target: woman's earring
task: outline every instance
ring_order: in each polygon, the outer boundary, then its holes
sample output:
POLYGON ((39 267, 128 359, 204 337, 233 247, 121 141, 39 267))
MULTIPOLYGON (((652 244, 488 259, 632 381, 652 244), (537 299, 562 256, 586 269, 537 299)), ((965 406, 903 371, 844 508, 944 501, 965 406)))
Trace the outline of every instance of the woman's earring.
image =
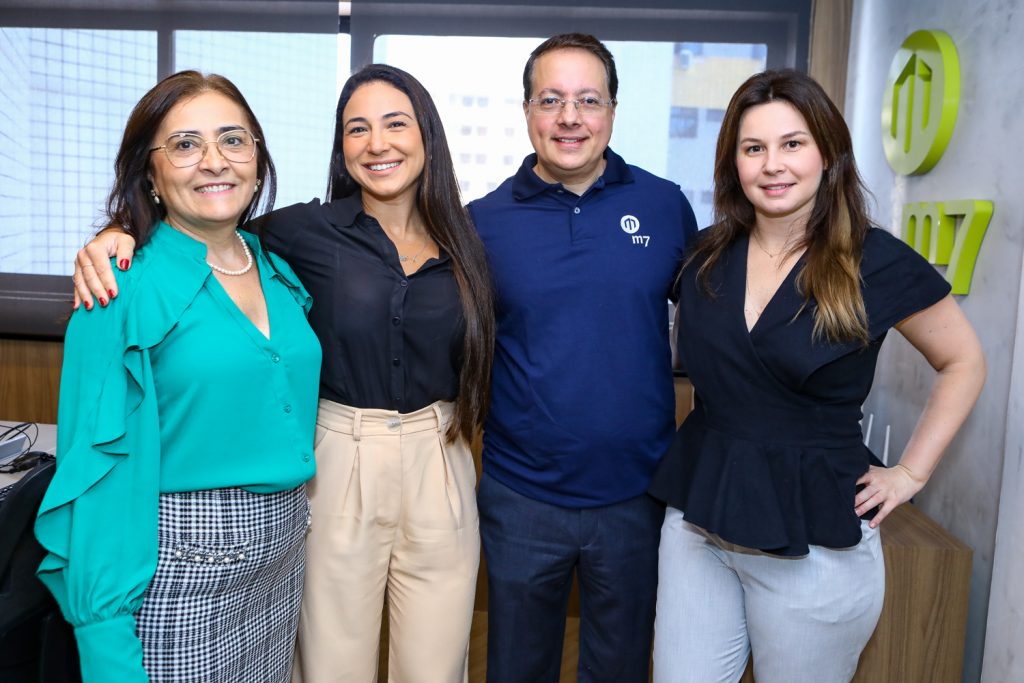
POLYGON ((254 194, 258 192, 261 184, 261 180, 260 179, 256 179, 256 180, 253 192, 254 194))
POLYGON ((162 202, 157 194, 155 189, 150 189, 150 193, 155 204, 159 205, 162 202))

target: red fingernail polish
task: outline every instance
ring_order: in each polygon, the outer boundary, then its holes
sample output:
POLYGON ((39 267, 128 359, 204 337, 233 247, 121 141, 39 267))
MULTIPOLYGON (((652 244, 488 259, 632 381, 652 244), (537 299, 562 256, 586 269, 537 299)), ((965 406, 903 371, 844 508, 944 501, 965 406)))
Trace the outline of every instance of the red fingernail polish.
POLYGON ((129 265, 129 261, 126 259, 121 259, 118 264, 120 269, 123 271, 128 269, 129 265))
POLYGON ((115 294, 112 289, 107 289, 108 293, 111 299, 115 298, 115 294))
POLYGON ((84 304, 86 308, 87 311, 92 309, 93 306, 91 302, 87 301, 84 304))
POLYGON ((99 300, 101 307, 106 307, 108 303, 106 299, 100 296, 99 300))

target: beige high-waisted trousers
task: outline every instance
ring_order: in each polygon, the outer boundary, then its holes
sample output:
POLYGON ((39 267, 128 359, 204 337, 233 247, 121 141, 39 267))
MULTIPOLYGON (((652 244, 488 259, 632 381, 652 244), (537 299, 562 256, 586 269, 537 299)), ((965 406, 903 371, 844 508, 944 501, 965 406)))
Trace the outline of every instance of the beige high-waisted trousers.
POLYGON ((381 672, 380 679, 396 683, 458 683, 467 679, 467 654, 480 552, 479 531, 475 494, 476 474, 470 450, 464 440, 445 444, 444 432, 452 416, 452 403, 438 402, 413 413, 357 409, 321 399, 316 428, 316 477, 307 485, 312 518, 307 544, 307 565, 293 678, 296 683, 373 683, 376 679, 382 609, 389 608, 389 672, 381 672))

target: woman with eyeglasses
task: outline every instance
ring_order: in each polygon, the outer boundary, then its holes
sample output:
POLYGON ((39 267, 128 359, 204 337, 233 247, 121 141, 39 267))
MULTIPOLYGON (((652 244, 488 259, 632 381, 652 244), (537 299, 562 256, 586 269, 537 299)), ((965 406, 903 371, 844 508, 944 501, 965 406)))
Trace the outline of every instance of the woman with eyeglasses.
POLYGON ((35 531, 47 554, 37 572, 75 629, 84 681, 114 683, 174 681, 283 682, 289 680, 304 576, 304 543, 309 514, 304 484, 314 473, 313 440, 321 348, 306 319, 310 298, 288 265, 265 250, 257 238, 236 229, 260 207, 273 201, 276 174, 257 119, 233 83, 220 76, 184 71, 162 80, 141 99, 130 115, 115 163, 115 181, 107 203, 107 217, 126 231, 140 247, 133 269, 116 274, 119 296, 92 313, 76 312, 67 329, 59 404, 57 470, 40 509, 35 531))
MULTIPOLYGON (((461 201, 441 120, 429 93, 407 72, 385 65, 370 65, 355 73, 344 86, 336 109, 336 129, 329 176, 329 201, 288 206, 257 221, 270 249, 288 261, 314 298, 309 320, 325 349, 316 435, 317 476, 309 485, 313 524, 307 541, 308 563, 298 642, 296 680, 309 683, 376 680, 382 612, 388 610, 389 631, 389 681, 464 681, 480 549, 474 465, 468 444, 487 410, 494 332, 491 286, 483 247, 461 201)), ((109 276, 109 253, 130 259, 131 238, 109 230, 78 254, 78 294, 89 303, 90 290, 109 276)), ((98 287, 102 304, 117 291, 98 287)))

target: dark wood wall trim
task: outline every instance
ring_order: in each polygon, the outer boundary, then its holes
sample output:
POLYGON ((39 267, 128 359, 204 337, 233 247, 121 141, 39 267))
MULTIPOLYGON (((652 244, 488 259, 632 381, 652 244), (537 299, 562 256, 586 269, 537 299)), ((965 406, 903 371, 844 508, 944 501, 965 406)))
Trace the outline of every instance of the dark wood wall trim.
POLYGON ((63 341, 0 338, 0 419, 47 423, 56 423, 57 406, 63 351, 63 341))

